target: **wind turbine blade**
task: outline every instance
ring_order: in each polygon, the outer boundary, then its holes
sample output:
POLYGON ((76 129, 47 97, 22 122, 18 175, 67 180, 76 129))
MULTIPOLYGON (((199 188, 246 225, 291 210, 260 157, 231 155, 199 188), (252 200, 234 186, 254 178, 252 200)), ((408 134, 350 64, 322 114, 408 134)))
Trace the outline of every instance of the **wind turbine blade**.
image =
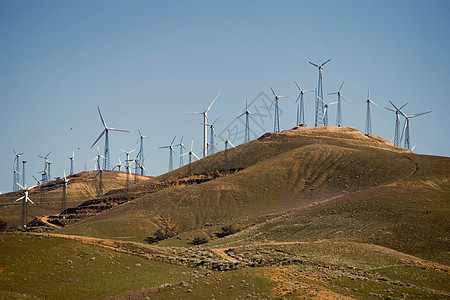
POLYGON ((204 112, 185 112, 183 113, 196 114, 204 114, 204 112))
POLYGON ((189 152, 187 152, 182 154, 179 156, 184 156, 189 154, 189 152))
POLYGON ((101 113, 99 106, 97 106, 98 110, 102 123, 106 130, 107 126, 101 113))
POLYGON ((327 105, 333 105, 338 103, 338 101, 330 103, 327 105))
POLYGON ((29 187, 28 190, 30 190, 36 187, 38 185, 36 185, 29 187))
POLYGON ((64 178, 65 182, 67 179, 66 178, 66 174, 64 169, 64 178))
POLYGON ((19 198, 14 201, 19 201, 25 198, 25 196, 23 196, 19 198))
POLYGON ((344 84, 344 80, 339 89, 339 93, 340 92, 344 84))
POLYGON ((219 97, 220 93, 220 91, 215 98, 205 112, 208 112, 218 97, 219 97))
POLYGON ((28 197, 27 196, 27 201, 31 202, 34 206, 34 202, 28 197))
POLYGON ((172 145, 173 145, 173 143, 176 138, 176 137, 175 135, 171 143, 169 144, 172 145))
POLYGON ((340 97, 344 99, 344 101, 347 101, 345 97, 344 97, 342 93, 341 92, 340 97))
POLYGON ((108 128, 108 130, 114 131, 127 132, 131 132, 128 130, 126 130, 114 128, 108 128))
POLYGON ((302 91, 298 83, 295 81, 295 83, 299 91, 302 92, 302 91))
POLYGON ((411 150, 411 151, 415 151, 414 150, 416 146, 417 145, 414 145, 411 150))
POLYGON ((201 160, 200 159, 193 151, 192 154, 197 160, 201 160))
POLYGON ((317 97, 323 104, 327 104, 318 96, 317 97))
POLYGON ((400 110, 394 103, 389 100, 388 100, 394 108, 398 111, 400 111, 400 110))
POLYGON ((368 101, 370 102, 378 107, 380 106, 371 100, 368 101))
POLYGON ((431 111, 427 111, 429 112, 426 112, 415 114, 408 117, 411 118, 419 116, 433 112, 431 111))
POLYGON ((99 156, 100 154, 99 147, 97 145, 97 152, 99 156))
POLYGON ((315 91, 309 90, 305 91, 302 92, 305 93, 313 92, 315 91))
MULTIPOLYGON (((46 158, 52 153, 50 152, 48 153, 47 154, 45 157, 46 158)), ((22 152, 22 154, 23 154, 23 153, 22 152)))
POLYGON ((338 92, 334 92, 332 93, 328 93, 328 95, 338 94, 338 92))
POLYGON ((270 106, 271 108, 277 99, 276 97, 271 104, 270 106))
POLYGON ((358 104, 360 105, 364 103, 367 103, 367 100, 364 101, 358 104))
POLYGON ((322 67, 330 61, 332 59, 328 59, 327 61, 323 63, 320 67, 322 67))
POLYGON ((234 146, 229 140, 228 142, 232 147, 236 148, 236 146, 234 146))
POLYGON ((32 176, 38 183, 39 185, 40 183, 40 182, 33 174, 32 176))
POLYGON ((278 98, 288 98, 290 96, 278 96, 278 98))
POLYGON ((325 116, 327 111, 327 107, 325 107, 324 112, 322 119, 324 119, 325 116))
POLYGON ((193 146, 193 140, 191 143, 190 152, 192 152, 193 146))
POLYGON ((300 98, 302 94, 299 94, 296 100, 296 104, 300 98))
POLYGON ((271 86, 270 87, 270 88, 274 96, 277 97, 276 94, 271 86))
POLYGON ((139 128, 137 129, 140 136, 142 136, 142 135, 139 128))
POLYGON ((90 148, 91 150, 92 148, 98 141, 99 140, 102 138, 106 131, 106 129, 104 129, 97 139, 95 141, 90 148))
POLYGON ((130 154, 136 150, 137 149, 134 149, 130 151, 129 154, 130 154))
POLYGON ((390 108, 384 107, 386 109, 395 113, 396 111, 390 108))
POLYGON ((237 119, 246 114, 246 112, 243 113, 237 117, 235 118, 237 119))
POLYGON ((404 105, 399 108, 400 109, 401 109, 407 105, 409 103, 405 103, 404 105))
POLYGON ((316 64, 315 63, 309 62, 310 64, 318 68, 320 67, 316 64))
POLYGON ((23 189, 25 189, 25 187, 21 185, 21 184, 16 182, 17 185, 23 189))

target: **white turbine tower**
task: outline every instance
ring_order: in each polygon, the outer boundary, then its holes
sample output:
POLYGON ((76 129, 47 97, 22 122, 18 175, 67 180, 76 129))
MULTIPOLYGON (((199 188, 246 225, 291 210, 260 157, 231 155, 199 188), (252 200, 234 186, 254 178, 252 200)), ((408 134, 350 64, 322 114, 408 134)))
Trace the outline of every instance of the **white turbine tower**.
POLYGON ((146 170, 144 166, 144 159, 145 161, 144 153, 144 149, 143 144, 144 138, 150 138, 150 136, 146 136, 142 135, 141 131, 138 129, 139 136, 140 136, 136 144, 140 142, 140 149, 137 156, 140 163, 140 171, 141 169, 140 175, 144 175, 144 170, 146 173, 146 170))
POLYGON ((198 160, 200 160, 200 158, 198 158, 198 156, 194 153, 192 149, 193 149, 193 140, 191 143, 190 151, 183 154, 181 154, 181 156, 188 155, 189 155, 189 165, 188 163, 189 169, 189 178, 192 174, 192 164, 191 166, 192 160, 192 156, 193 156, 198 160))
POLYGON ((47 171, 48 163, 48 157, 51 153, 50 151, 47 155, 43 156, 37 155, 38 157, 43 159, 44 161, 44 170, 41 172, 43 177, 42 183, 46 183, 48 180, 50 176, 49 177, 49 172, 47 171))
POLYGON ((66 174, 64 170, 64 179, 62 179, 63 181, 63 192, 62 197, 61 210, 62 212, 60 213, 64 216, 66 214, 65 209, 66 211, 67 201, 67 185, 69 180, 66 178, 66 174))
POLYGON ((74 170, 73 172, 74 157, 74 151, 73 149, 73 153, 71 157, 69 157, 70 161, 70 172, 69 174, 70 176, 73 175, 74 170))
POLYGON ((216 136, 215 127, 215 123, 218 121, 219 117, 212 123, 206 125, 209 127, 210 131, 210 136, 209 140, 208 145, 210 148, 209 155, 210 153, 210 155, 215 153, 215 149, 214 138, 216 136))
POLYGON ((206 110, 202 112, 189 112, 187 113, 202 114, 203 116, 203 158, 207 156, 208 141, 207 136, 208 121, 207 114, 210 109, 218 97, 219 97, 220 93, 218 93, 218 94, 206 110))
POLYGON ((97 157, 96 155, 93 159, 93 161, 97 160, 97 171, 101 171, 100 158, 104 158, 104 156, 100 154, 100 151, 98 146, 97 148, 97 154, 98 152, 97 157))
POLYGON ((17 152, 13 149, 12 149, 15 155, 15 157, 13 163, 13 175, 14 173, 13 180, 13 191, 17 191, 19 188, 17 184, 18 183, 20 182, 20 177, 21 173, 17 172, 19 171, 19 157, 25 153, 15 153, 17 152), (20 175, 17 175, 18 174, 20 175))
POLYGON ((33 204, 35 203, 30 199, 28 195, 30 190, 36 186, 28 187, 25 184, 25 186, 20 185, 22 184, 17 183, 18 186, 21 187, 24 192, 24 196, 21 197, 15 200, 16 202, 22 200, 22 226, 25 227, 26 227, 27 219, 27 203, 30 202, 33 204))
POLYGON ((95 141, 90 148, 92 148, 104 134, 105 136, 105 142, 104 161, 104 169, 109 171, 110 167, 110 163, 109 142, 109 134, 108 134, 111 129, 111 131, 130 132, 127 130, 120 129, 109 127, 108 127, 104 119, 98 106, 97 106, 101 121, 104 127, 104 129, 97 139, 95 141))

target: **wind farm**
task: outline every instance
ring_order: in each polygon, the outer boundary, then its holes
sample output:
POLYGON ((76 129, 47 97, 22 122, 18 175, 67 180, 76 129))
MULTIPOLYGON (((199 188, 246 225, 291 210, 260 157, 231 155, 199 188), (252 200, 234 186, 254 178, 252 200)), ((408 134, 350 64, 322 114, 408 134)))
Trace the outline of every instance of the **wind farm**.
POLYGON ((408 3, 408 9, 396 2, 320 3, 282 2, 190 3, 98 3, 20 4, 8 1, 2 4, 4 30, 0 34, 3 47, 0 55, 2 86, 0 172, 0 299, 445 299, 450 298, 450 262, 448 233, 450 229, 450 141, 446 138, 447 124, 448 39, 444 29, 450 22, 445 13, 450 6, 440 1, 425 6, 414 1, 408 3))

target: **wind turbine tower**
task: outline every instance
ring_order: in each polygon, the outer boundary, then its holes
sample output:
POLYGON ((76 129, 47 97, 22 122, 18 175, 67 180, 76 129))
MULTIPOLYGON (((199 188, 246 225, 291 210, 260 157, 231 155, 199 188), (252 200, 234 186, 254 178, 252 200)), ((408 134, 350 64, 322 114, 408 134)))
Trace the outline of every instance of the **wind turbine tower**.
POLYGON ((408 104, 406 103, 402 106, 399 108, 395 105, 389 100, 389 101, 391 104, 395 109, 395 110, 386 107, 384 108, 395 113, 395 122, 394 141, 394 145, 398 147, 400 147, 401 142, 400 131, 400 110, 408 104))
POLYGON ((130 132, 127 130, 112 128, 108 127, 104 119, 98 106, 97 106, 101 121, 104 127, 104 129, 97 139, 95 141, 90 148, 92 148, 104 134, 105 136, 105 140, 104 161, 104 169, 106 170, 110 170, 110 162, 109 141, 109 130, 113 131, 130 132))
POLYGON ((146 171, 145 167, 144 166, 144 151, 143 142, 144 138, 149 138, 149 136, 143 136, 139 129, 138 130, 139 136, 140 136, 137 142, 136 141, 136 145, 139 141, 140 143, 140 150, 138 154, 138 159, 140 163, 141 168, 141 174, 139 175, 144 175, 144 171, 146 171))
POLYGON ((210 109, 218 97, 219 97, 220 93, 219 93, 212 102, 206 110, 202 112, 190 112, 188 113, 201 114, 203 115, 203 123, 202 123, 204 128, 203 129, 203 158, 207 156, 208 152, 208 145, 207 132, 208 122, 207 113, 210 109))
POLYGON ((328 126, 328 109, 329 105, 332 105, 337 103, 339 102, 328 103, 324 102, 318 95, 317 97, 319 101, 321 101, 324 106, 324 110, 322 118, 323 118, 323 126, 328 126))
POLYGON ((275 104, 275 108, 274 125, 274 132, 276 133, 280 132, 279 125, 279 117, 278 100, 280 98, 286 98, 289 96, 278 96, 275 92, 272 87, 270 87, 274 96, 274 100, 271 105, 275 104))
POLYGON ((60 213, 64 215, 66 214, 67 198, 67 189, 68 179, 67 181, 65 170, 64 172, 63 187, 62 204, 61 209, 62 213, 60 213))
MULTIPOLYGON (((214 126, 216 122, 217 122, 219 118, 218 118, 212 123, 210 124, 206 124, 209 126, 210 130, 210 140, 208 144, 209 148, 209 151, 208 151, 210 155, 215 153, 215 148, 214 139, 216 135, 215 130, 215 126, 214 126)), ((180 152, 181 154, 181 150, 180 148, 180 152)))
POLYGON ((52 162, 48 161, 47 162, 47 167, 48 165, 47 170, 47 177, 48 175, 47 181, 51 181, 51 166, 52 162))
POLYGON ((19 157, 24 154, 22 153, 16 153, 14 149, 12 149, 15 155, 14 161, 13 164, 13 191, 15 191, 19 190, 19 185, 18 187, 17 183, 20 183, 19 163, 19 157))
POLYGON ((72 173, 75 171, 73 171, 74 155, 74 149, 73 152, 72 157, 69 157, 70 161, 70 172, 69 174, 70 176, 74 174, 72 173))
POLYGON ((339 127, 343 126, 342 116, 341 103, 341 98, 345 100, 345 99, 341 92, 344 82, 343 82, 340 87, 338 91, 338 92, 329 93, 328 95, 330 95, 337 94, 338 98, 337 102, 337 111, 336 122, 336 126, 339 127))
POLYGON ((27 189, 27 185, 23 186, 21 184, 17 183, 18 186, 21 187, 24 192, 24 196, 20 197, 14 201, 18 201, 22 200, 22 226, 25 227, 26 227, 27 219, 27 203, 30 202, 33 204, 34 204, 28 195, 30 190, 36 186, 28 187, 27 189))
POLYGON ((50 151, 47 155, 43 156, 37 155, 38 157, 43 159, 44 161, 44 170, 42 172, 42 183, 46 183, 50 177, 49 176, 49 172, 47 171, 48 163, 48 157, 51 153, 50 151))
POLYGON ((128 151, 126 151, 122 149, 120 149, 121 151, 125 153, 126 157, 125 161, 125 165, 127 172, 129 171, 128 168, 128 164, 130 161, 129 157, 131 153, 135 151, 135 149, 132 150, 127 152, 128 151))
POLYGON ((400 110, 400 112, 405 118, 405 123, 401 138, 403 138, 404 135, 405 137, 404 148, 409 149, 411 149, 410 144, 410 139, 409 126, 410 119, 415 117, 430 113, 431 111, 415 114, 408 116, 405 114, 400 110))
POLYGON ((229 139, 229 128, 227 131, 227 136, 225 140, 217 144, 224 144, 225 148, 224 155, 225 153, 225 167, 227 173, 229 170, 228 150, 228 144, 233 147, 236 148, 231 142, 229 139))
POLYGON ((189 155, 189 178, 192 174, 192 164, 191 166, 192 160, 192 156, 193 156, 198 160, 200 160, 196 154, 192 151, 193 147, 193 140, 191 143, 190 151, 185 153, 181 154, 182 155, 180 156, 189 155))
POLYGON ((256 115, 249 111, 248 108, 248 103, 246 99, 246 108, 245 112, 238 116, 237 119, 245 115, 246 120, 245 123, 245 138, 244 142, 246 143, 250 141, 250 134, 249 117, 250 115, 255 116, 257 116, 256 115))
POLYGON ((176 154, 174 148, 175 147, 178 145, 173 145, 174 139, 175 141, 176 136, 175 136, 172 141, 170 145, 159 147, 162 148, 168 148, 169 150, 169 169, 168 167, 169 172, 173 170, 173 154, 177 155, 176 154))
POLYGON ((367 100, 360 103, 360 104, 367 103, 366 117, 365 130, 365 135, 368 136, 372 134, 372 127, 371 120, 370 105, 371 103, 377 106, 380 106, 374 102, 370 99, 370 88, 368 91, 368 96, 367 100))
POLYGON ((304 103, 303 96, 304 94, 310 92, 314 92, 312 91, 303 91, 297 82, 295 82, 297 87, 300 92, 299 96, 297 98, 296 102, 298 103, 297 111, 297 126, 306 126, 305 118, 304 113, 304 103), (298 102, 300 100, 299 104, 298 102))
MULTIPOLYGON (((322 74, 322 70, 324 65, 330 61, 330 59, 328 59, 328 60, 320 65, 314 64, 316 63, 308 62, 312 65, 318 68, 319 74, 318 85, 317 92, 317 96, 321 99, 323 99, 323 93, 322 74)), ((315 123, 315 127, 318 127, 323 125, 323 118, 324 106, 316 97, 316 108, 315 123)))
POLYGON ((22 161, 23 165, 22 172, 22 186, 25 186, 26 183, 25 180, 26 182, 25 177, 25 165, 27 161, 22 161))
POLYGON ((183 165, 183 158, 182 153, 183 149, 187 150, 186 149, 183 143, 183 135, 180 140, 180 144, 175 145, 180 147, 179 154, 180 159, 179 160, 179 167, 182 167, 183 165))

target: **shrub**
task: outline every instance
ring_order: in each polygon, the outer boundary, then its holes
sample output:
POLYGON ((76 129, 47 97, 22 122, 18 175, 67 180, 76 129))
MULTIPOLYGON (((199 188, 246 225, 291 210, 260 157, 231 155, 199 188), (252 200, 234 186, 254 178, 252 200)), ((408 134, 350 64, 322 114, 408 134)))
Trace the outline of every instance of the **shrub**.
POLYGON ((203 236, 198 236, 194 238, 192 243, 195 245, 197 245, 204 244, 209 242, 209 237, 205 235, 201 235, 203 236))
POLYGON ((4 231, 5 230, 7 226, 7 222, 5 220, 1 219, 0 220, 0 231, 4 231))
POLYGON ((154 236, 156 237, 147 237, 145 240, 150 243, 156 243, 156 242, 170 238, 176 235, 176 226, 169 226, 167 225, 163 227, 165 228, 159 228, 155 231, 154 236))
POLYGON ((222 229, 224 233, 225 236, 237 233, 238 232, 241 230, 240 226, 234 224, 230 224, 230 225, 223 226, 222 229))

